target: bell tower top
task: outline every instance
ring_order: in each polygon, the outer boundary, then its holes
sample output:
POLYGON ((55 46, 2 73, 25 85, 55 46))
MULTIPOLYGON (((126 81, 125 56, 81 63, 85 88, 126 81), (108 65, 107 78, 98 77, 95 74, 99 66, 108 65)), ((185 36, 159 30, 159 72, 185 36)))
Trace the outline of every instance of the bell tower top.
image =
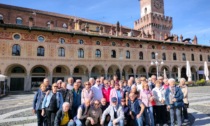
POLYGON ((147 14, 152 13, 160 15, 164 15, 164 0, 140 0, 141 15, 141 17, 145 16, 147 14))
POLYGON ((147 33, 150 35, 154 35, 154 37, 153 38, 157 40, 162 40, 164 39, 164 35, 170 35, 170 32, 173 26, 172 17, 165 16, 164 11, 164 0, 140 0, 141 16, 141 18, 134 22, 134 28, 135 30, 139 30, 142 32, 147 33))

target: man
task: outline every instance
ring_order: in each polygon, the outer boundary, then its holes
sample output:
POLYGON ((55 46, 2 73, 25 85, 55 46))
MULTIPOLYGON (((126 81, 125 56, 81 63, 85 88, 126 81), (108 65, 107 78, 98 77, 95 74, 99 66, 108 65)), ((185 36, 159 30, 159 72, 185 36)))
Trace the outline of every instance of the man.
POLYGON ((93 78, 89 78, 89 81, 91 85, 91 88, 95 83, 95 79, 93 78))
POLYGON ((129 114, 130 114, 131 118, 131 122, 130 120, 131 124, 129 125, 136 126, 143 126, 143 115, 145 107, 141 100, 139 99, 137 99, 137 95, 133 93, 131 93, 129 94, 129 98, 130 100, 128 102, 128 106, 130 110, 129 114))
POLYGON ((67 83, 67 88, 68 90, 72 90, 73 88, 74 79, 71 77, 70 76, 67 80, 68 84, 67 83))
POLYGON ((61 108, 56 114, 55 120, 54 122, 54 126, 74 126, 74 123, 72 114, 69 108, 70 106, 68 102, 64 102, 62 106, 62 110, 61 108))
POLYGON ((104 82, 104 77, 102 75, 100 78, 100 82, 103 88, 104 82))
POLYGON ((165 79, 161 76, 159 76, 158 79, 162 85, 164 84, 163 80, 165 79))
POLYGON ((69 105, 70 109, 71 110, 72 110, 73 96, 72 91, 67 89, 67 86, 65 82, 62 82, 61 85, 61 90, 59 92, 62 94, 64 102, 68 102, 70 106, 69 105))
POLYGON ((127 87, 125 88, 125 92, 131 93, 130 92, 132 84, 133 86, 133 81, 132 80, 128 80, 127 87))
POLYGON ((93 105, 88 112, 88 116, 85 123, 86 125, 87 126, 96 126, 100 123, 97 121, 101 120, 102 112, 101 108, 100 107, 100 102, 97 100, 95 100, 93 105))
POLYGON ((113 78, 115 84, 119 82, 118 77, 117 75, 114 75, 113 78))
POLYGON ((126 100, 124 98, 122 99, 121 100, 121 105, 123 109, 124 113, 124 117, 125 117, 124 121, 126 126, 129 126, 130 122, 129 124, 130 120, 130 117, 129 112, 130 112, 129 108, 126 104, 126 100))
POLYGON ((114 96, 111 100, 112 104, 103 112, 101 121, 101 125, 103 125, 105 121, 107 115, 109 114, 110 116, 110 123, 109 121, 108 126, 118 125, 120 126, 124 126, 124 114, 122 106, 118 105, 117 100, 116 96, 115 98, 114 96))
POLYGON ((72 106, 73 116, 76 116, 78 107, 81 105, 81 89, 79 88, 79 84, 75 82, 74 85, 74 87, 72 91, 73 95, 73 102, 72 106))
POLYGON ((96 79, 96 82, 94 86, 91 87, 93 88, 91 88, 93 92, 93 99, 95 100, 99 100, 100 101, 103 97, 102 91, 102 87, 100 83, 100 79, 96 79))
POLYGON ((78 85, 80 90, 84 89, 83 88, 82 82, 81 79, 77 79, 76 82, 78 85))
POLYGON ((183 94, 181 89, 179 88, 181 87, 176 87, 175 84, 175 80, 172 78, 171 78, 168 80, 169 84, 169 88, 166 89, 165 96, 165 100, 167 107, 167 108, 170 112, 170 114, 171 126, 172 126, 176 125, 174 123, 174 114, 176 114, 176 115, 178 126, 181 126, 182 124, 181 114, 181 110, 184 105, 183 98, 183 94))
POLYGON ((88 114, 90 107, 90 99, 85 99, 85 103, 79 106, 77 113, 76 120, 75 118, 76 122, 75 121, 76 125, 76 126, 80 126, 85 125, 86 120, 88 116, 88 114))
POLYGON ((148 82, 150 90, 152 90, 155 86, 155 81, 157 80, 155 75, 152 75, 151 78, 151 82, 149 84, 148 82))
POLYGON ((132 75, 129 79, 132 83, 133 85, 135 83, 134 78, 132 75))
POLYGON ((46 91, 51 90, 52 90, 52 87, 49 83, 49 81, 46 77, 43 81, 43 82, 46 87, 46 91))
POLYGON ((57 80, 58 90, 62 89, 61 88, 62 80, 57 80))
POLYGON ((109 105, 104 97, 103 99, 102 97, 101 101, 101 105, 102 113, 109 105))

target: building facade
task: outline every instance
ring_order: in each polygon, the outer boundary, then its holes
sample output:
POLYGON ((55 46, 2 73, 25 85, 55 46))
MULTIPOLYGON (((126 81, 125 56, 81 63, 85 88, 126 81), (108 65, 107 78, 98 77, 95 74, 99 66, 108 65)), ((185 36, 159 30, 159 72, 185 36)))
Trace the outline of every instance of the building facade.
MULTIPOLYGON (((10 91, 28 91, 32 90, 42 82, 44 78, 49 78, 51 84, 59 79, 65 80, 70 76, 84 81, 91 77, 105 76, 106 78, 110 78, 114 75, 116 75, 121 79, 127 79, 131 76, 139 77, 142 76, 148 77, 157 73, 156 66, 149 64, 156 59, 158 59, 164 62, 164 64, 159 64, 158 74, 163 75, 164 68, 168 77, 178 78, 178 71, 181 70, 181 77, 186 77, 186 60, 190 61, 192 74, 192 79, 196 80, 203 77, 204 60, 210 62, 210 48, 207 46, 198 45, 196 36, 192 42, 180 36, 179 40, 178 36, 170 36, 171 22, 169 28, 161 40, 159 34, 153 33, 147 33, 137 28, 131 29, 120 25, 120 23, 112 24, 104 23, 66 15, 59 14, 26 8, 0 4, 0 73, 8 76, 7 83, 9 87, 10 91)), ((167 29, 158 29, 158 32, 164 31, 167 29)), ((150 6, 154 6, 153 2, 151 2, 150 6)), ((164 10, 156 13, 163 13, 164 10)), ((151 13, 156 10, 151 9, 151 13)))

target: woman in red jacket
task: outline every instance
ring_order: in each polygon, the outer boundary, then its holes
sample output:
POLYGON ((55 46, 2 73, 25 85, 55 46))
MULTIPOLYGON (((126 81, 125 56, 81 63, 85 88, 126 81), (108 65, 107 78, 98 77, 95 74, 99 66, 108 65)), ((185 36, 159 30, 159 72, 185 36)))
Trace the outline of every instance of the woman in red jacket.
POLYGON ((102 88, 102 92, 103 96, 106 100, 107 104, 109 104, 110 100, 109 102, 110 92, 112 88, 109 86, 109 84, 108 80, 104 80, 104 87, 102 88))

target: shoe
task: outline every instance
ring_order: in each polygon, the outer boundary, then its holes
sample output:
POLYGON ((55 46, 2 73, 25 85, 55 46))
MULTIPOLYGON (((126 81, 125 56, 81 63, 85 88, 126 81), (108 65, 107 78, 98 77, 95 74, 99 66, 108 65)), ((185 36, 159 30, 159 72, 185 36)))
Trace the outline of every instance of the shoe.
POLYGON ((160 124, 156 124, 156 126, 160 126, 160 124))
POLYGON ((168 124, 163 124, 163 126, 168 126, 168 124))

